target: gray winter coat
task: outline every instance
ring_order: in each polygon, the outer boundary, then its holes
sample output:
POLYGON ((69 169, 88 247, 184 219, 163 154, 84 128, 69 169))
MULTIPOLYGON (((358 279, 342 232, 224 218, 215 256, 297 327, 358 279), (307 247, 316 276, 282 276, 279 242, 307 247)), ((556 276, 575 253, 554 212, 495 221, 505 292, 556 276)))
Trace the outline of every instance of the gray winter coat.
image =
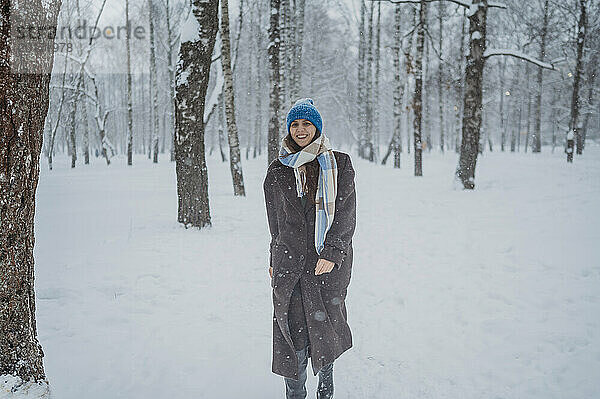
POLYGON ((353 254, 352 239, 356 223, 356 197, 354 181, 355 172, 348 154, 334 151, 338 169, 336 203, 333 223, 327 233, 321 255, 316 254, 314 239, 315 211, 305 213, 300 199, 297 195, 295 178, 293 169, 284 165, 277 159, 269 165, 263 186, 268 220, 271 235, 270 252, 270 266, 274 268, 272 281, 274 313, 273 324, 273 348, 272 371, 285 377, 297 379, 298 363, 288 325, 288 313, 291 294, 297 282, 301 287, 303 304, 309 336, 312 368, 315 376, 323 366, 331 363, 352 346, 352 336, 347 321, 345 298, 351 275, 353 254), (315 276, 314 271, 318 258, 329 260, 337 264, 331 272, 315 276))

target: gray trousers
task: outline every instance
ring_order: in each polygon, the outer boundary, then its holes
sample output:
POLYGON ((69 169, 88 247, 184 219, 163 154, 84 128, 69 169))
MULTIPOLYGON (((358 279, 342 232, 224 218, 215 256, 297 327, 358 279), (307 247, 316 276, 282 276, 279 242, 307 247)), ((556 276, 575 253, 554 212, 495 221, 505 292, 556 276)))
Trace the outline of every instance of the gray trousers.
MULTIPOLYGON (((296 352, 298 359, 298 380, 287 378, 284 377, 286 388, 286 399, 305 399, 307 395, 307 390, 305 384, 307 379, 308 347, 305 348, 296 352)), ((317 391, 317 399, 333 399, 333 363, 325 366, 318 372, 318 377, 319 381, 317 391)))

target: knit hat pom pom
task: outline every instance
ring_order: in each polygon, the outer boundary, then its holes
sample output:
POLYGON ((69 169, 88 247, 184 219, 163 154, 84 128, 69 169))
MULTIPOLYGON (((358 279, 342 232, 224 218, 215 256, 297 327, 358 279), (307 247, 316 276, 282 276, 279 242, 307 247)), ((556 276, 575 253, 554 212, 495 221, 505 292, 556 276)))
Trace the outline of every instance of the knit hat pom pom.
POLYGON ((309 98, 303 98, 298 100, 297 100, 294 105, 294 106, 302 104, 308 103, 312 105, 314 105, 314 103, 313 99, 309 98))

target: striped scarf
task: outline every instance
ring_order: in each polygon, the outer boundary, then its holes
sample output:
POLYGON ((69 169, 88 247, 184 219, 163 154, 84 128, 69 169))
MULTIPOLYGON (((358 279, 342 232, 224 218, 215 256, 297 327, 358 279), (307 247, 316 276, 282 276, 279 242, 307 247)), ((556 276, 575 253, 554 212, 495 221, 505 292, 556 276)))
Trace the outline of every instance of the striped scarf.
POLYGON ((333 222, 335 210, 335 203, 337 192, 337 165, 333 151, 328 139, 322 132, 317 139, 297 152, 293 152, 293 150, 288 144, 286 139, 293 140, 289 135, 284 138, 279 153, 279 159, 281 163, 289 167, 293 168, 296 179, 296 185, 298 197, 302 197, 307 192, 306 187, 306 183, 305 164, 317 158, 320 166, 317 192, 315 198, 316 205, 315 232, 315 246, 317 254, 320 254, 324 246, 324 242, 326 234, 333 222))

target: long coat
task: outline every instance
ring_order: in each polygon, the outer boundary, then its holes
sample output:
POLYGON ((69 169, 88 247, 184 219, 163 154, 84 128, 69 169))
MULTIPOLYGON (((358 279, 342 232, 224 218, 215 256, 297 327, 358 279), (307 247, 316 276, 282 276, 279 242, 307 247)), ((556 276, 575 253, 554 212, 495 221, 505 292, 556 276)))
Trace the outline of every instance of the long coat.
POLYGON ((274 313, 273 322, 273 348, 272 371, 285 377, 298 379, 298 363, 288 324, 288 310, 293 289, 299 282, 302 293, 302 300, 310 343, 311 363, 315 376, 323 366, 331 363, 352 346, 352 336, 347 321, 345 300, 351 274, 353 256, 352 239, 356 223, 356 197, 354 179, 355 172, 348 154, 334 151, 338 170, 334 220, 326 235, 323 249, 318 256, 314 241, 315 217, 314 212, 305 213, 300 199, 297 195, 295 178, 293 170, 276 159, 270 164, 263 184, 268 222, 271 235, 270 252, 270 266, 274 268, 272 280, 274 313), (335 266, 331 272, 315 276, 314 271, 319 257, 334 262, 335 266))

